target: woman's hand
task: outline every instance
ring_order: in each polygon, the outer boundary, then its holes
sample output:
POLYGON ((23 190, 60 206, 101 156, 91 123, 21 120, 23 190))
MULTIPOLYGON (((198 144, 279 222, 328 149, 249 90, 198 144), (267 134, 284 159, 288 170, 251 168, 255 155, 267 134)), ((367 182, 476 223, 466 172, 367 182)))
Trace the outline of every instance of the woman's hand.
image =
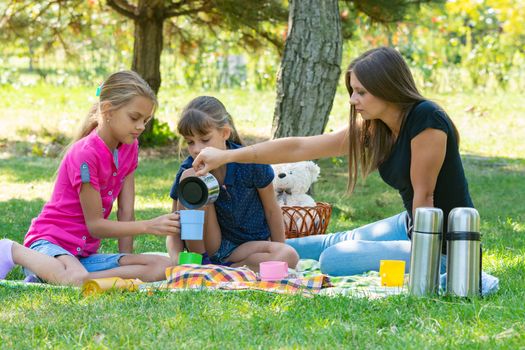
POLYGON ((205 175, 210 172, 210 171, 219 167, 227 162, 227 150, 221 150, 216 148, 210 147, 205 147, 194 160, 192 166, 196 173, 196 176, 201 176, 205 175))
POLYGON ((169 214, 166 214, 150 220, 148 220, 148 228, 147 233, 163 236, 171 235, 175 235, 180 236, 180 217, 178 213, 173 213, 169 214))

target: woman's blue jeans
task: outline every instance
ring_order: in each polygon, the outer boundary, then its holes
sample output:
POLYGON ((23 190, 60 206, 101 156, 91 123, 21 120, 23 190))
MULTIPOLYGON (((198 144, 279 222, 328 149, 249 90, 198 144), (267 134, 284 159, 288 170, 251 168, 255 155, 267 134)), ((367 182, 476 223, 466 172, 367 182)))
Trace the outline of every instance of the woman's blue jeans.
POLYGON ((406 261, 406 273, 409 269, 411 243, 407 234, 407 211, 397 215, 348 231, 322 235, 315 235, 301 238, 287 239, 286 243, 295 248, 301 259, 312 259, 319 260, 322 273, 334 276, 339 276, 360 274, 372 270, 379 270, 380 260, 384 259, 401 260, 406 261))

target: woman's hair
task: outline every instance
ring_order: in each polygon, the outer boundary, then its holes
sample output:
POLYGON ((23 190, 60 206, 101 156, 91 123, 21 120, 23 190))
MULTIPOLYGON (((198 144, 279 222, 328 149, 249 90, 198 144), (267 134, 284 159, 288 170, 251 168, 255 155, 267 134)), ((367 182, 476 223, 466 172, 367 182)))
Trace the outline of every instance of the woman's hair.
POLYGON ((179 135, 186 136, 204 135, 208 133, 213 129, 220 129, 225 127, 229 127, 231 131, 228 141, 242 145, 243 143, 235 127, 232 117, 227 111, 225 107, 219 100, 214 97, 208 96, 199 96, 191 101, 185 107, 181 114, 177 127, 179 135))
MULTIPOLYGON (((410 70, 407 64, 399 52, 392 48, 380 47, 366 52, 351 62, 345 74, 346 87, 351 98, 353 91, 349 81, 352 72, 366 90, 375 97, 394 104, 401 109, 401 128, 403 125, 406 117, 411 107, 416 103, 425 99, 420 93, 417 88, 410 70)), ((360 167, 363 178, 367 177, 369 173, 376 169, 389 155, 395 142, 395 138, 391 131, 385 123, 378 119, 369 120, 357 119, 356 107, 352 104, 350 108, 349 131, 349 176, 348 189, 350 193, 354 190, 360 167)), ((459 137, 454 125, 452 124, 457 137, 459 143, 459 137)))
POLYGON ((101 115, 101 105, 105 103, 110 103, 110 110, 115 110, 120 108, 131 101, 135 97, 140 96, 145 97, 151 100, 154 106, 153 112, 158 105, 158 101, 154 92, 145 80, 138 74, 132 71, 120 71, 110 75, 103 83, 100 87, 100 91, 99 100, 90 109, 86 118, 79 131, 75 137, 73 143, 90 134, 92 130, 98 126, 101 115))

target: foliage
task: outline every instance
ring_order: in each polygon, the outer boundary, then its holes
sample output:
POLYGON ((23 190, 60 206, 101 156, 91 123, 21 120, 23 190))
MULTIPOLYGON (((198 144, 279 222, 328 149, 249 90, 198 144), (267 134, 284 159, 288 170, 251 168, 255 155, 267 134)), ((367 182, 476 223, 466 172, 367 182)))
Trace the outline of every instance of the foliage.
MULTIPOLYGON (((270 87, 275 83, 276 67, 278 67, 278 54, 284 43, 284 24, 287 18, 287 12, 281 1, 246 2, 240 7, 238 1, 216 1, 216 7, 209 11, 193 17, 175 17, 166 23, 166 39, 167 49, 174 57, 171 65, 163 67, 163 72, 167 71, 178 77, 175 81, 175 85, 193 88, 216 89, 236 87, 253 86, 259 89, 270 87)), ((171 79, 167 84, 174 84, 171 79)))
POLYGON ((29 128, 20 128, 17 130, 17 134, 23 137, 25 136, 30 142, 26 145, 31 148, 31 154, 35 156, 56 158, 61 154, 64 149, 71 141, 69 137, 58 131, 54 130, 50 130, 44 126, 40 130, 36 130, 29 128))
POLYGON ((6 48, 4 55, 11 58, 13 54, 21 58, 29 57, 28 68, 31 72, 34 68, 45 78, 48 62, 50 58, 52 63, 50 68, 57 69, 67 66, 74 67, 80 61, 89 62, 90 69, 104 69, 107 61, 112 59, 116 62, 123 60, 132 46, 126 35, 121 35, 133 29, 124 20, 106 11, 102 11, 101 5, 94 1, 69 0, 65 1, 56 0, 40 1, 12 0, 0 2, 0 30, 0 40, 6 48), (62 63, 54 66, 55 60, 62 63))
MULTIPOLYGON (((343 34, 345 41, 344 65, 361 52, 377 45, 394 45, 408 58, 420 85, 442 92, 464 89, 525 89, 525 27, 521 25, 525 20, 525 0, 469 0, 425 3, 402 14, 406 19, 385 25, 373 20, 367 8, 374 2, 341 1, 340 6, 343 34)), ((103 2, 94 0, 86 2, 70 2, 79 10, 61 13, 62 20, 53 22, 64 40, 57 40, 50 28, 45 27, 45 22, 58 16, 55 11, 37 21, 34 16, 42 6, 40 2, 19 1, 0 2, 0 13, 15 13, 14 3, 24 4, 28 10, 18 19, 22 24, 32 20, 33 26, 20 26, 24 31, 14 30, 15 24, 5 20, 6 16, 0 17, 0 41, 3 47, 0 57, 0 84, 12 84, 31 75, 33 82, 43 81, 60 85, 97 84, 111 71, 131 67, 133 25, 112 11, 108 11, 103 2)), ((263 40, 255 40, 255 31, 247 26, 244 31, 226 30, 222 27, 213 28, 211 24, 222 23, 217 18, 220 12, 216 11, 211 15, 199 15, 193 18, 181 16, 165 22, 165 48, 161 63, 164 86, 215 89, 238 87, 254 89, 274 89, 279 62, 279 45, 265 45, 263 40)), ((278 21, 259 24, 274 38, 286 38, 286 28, 280 13, 278 21)), ((245 7, 239 9, 238 3, 229 1, 223 5, 250 12, 245 7)), ((227 20, 230 25, 245 26, 245 22, 235 22, 236 15, 227 20)))
POLYGON ((151 133, 143 134, 140 139, 141 146, 146 147, 163 146, 167 145, 176 141, 177 137, 166 122, 163 122, 156 119, 151 119, 152 126, 151 133))
POLYGON ((386 23, 393 23, 403 21, 408 13, 417 14, 420 5, 428 3, 435 4, 440 4, 445 2, 445 0, 346 0, 345 3, 351 3, 356 10, 366 15, 371 20, 375 22, 386 23))
POLYGON ((521 24, 525 19, 525 4, 524 0, 514 1, 468 0, 470 1, 451 1, 441 5, 422 5, 421 10, 404 21, 388 26, 377 25, 364 16, 358 16, 358 26, 354 37, 348 48, 348 56, 353 57, 367 48, 367 46, 388 45, 397 47, 410 62, 421 84, 442 92, 458 90, 458 86, 462 89, 516 89, 525 88, 522 75, 525 65, 525 30, 521 24), (361 40, 357 40, 357 36, 361 36, 361 40))
MULTIPOLYGON (((103 0, 77 1, 48 0, 40 2, 25 0, 0 2, 0 41, 5 48, 0 55, 0 84, 14 83, 23 73, 22 64, 31 72, 36 71, 39 80, 61 84, 71 84, 70 76, 94 83, 103 79, 111 71, 130 68, 133 51, 133 23, 107 7, 103 0), (34 28, 29 32, 19 33, 19 28, 34 28), (34 42, 46 42, 34 49, 34 42), (58 25, 54 25, 54 19, 59 17, 58 25), (29 23, 37 23, 34 27, 25 24, 29 23)), ((237 1, 198 1, 188 0, 174 3, 178 8, 164 26, 165 46, 167 52, 162 59, 163 80, 171 85, 212 87, 216 88, 246 86, 248 73, 253 75, 253 81, 260 89, 274 83, 279 51, 283 44, 283 33, 287 12, 283 2, 279 0, 248 2, 241 7, 237 1), (241 57, 239 53, 248 53, 248 59, 241 57), (197 10, 200 3, 204 4, 202 11, 197 10)))

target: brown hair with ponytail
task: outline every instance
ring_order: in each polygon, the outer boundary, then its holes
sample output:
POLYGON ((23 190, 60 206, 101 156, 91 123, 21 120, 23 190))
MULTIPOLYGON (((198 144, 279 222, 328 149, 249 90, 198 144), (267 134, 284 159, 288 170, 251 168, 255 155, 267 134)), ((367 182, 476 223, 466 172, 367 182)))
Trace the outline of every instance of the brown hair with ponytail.
POLYGON ((236 129, 232 118, 222 103, 217 98, 210 96, 199 96, 188 103, 183 110, 179 119, 177 127, 179 134, 183 136, 205 135, 213 129, 217 129, 229 127, 231 131, 228 141, 241 145, 244 144, 236 129))
POLYGON ((158 105, 157 97, 154 92, 145 80, 137 73, 133 71, 119 71, 109 76, 103 83, 100 88, 100 93, 99 100, 91 108, 79 131, 71 143, 73 143, 88 135, 97 127, 102 116, 101 105, 107 103, 111 104, 109 110, 115 110, 120 108, 131 101, 135 97, 140 96, 148 98, 152 101, 155 110, 158 105))

